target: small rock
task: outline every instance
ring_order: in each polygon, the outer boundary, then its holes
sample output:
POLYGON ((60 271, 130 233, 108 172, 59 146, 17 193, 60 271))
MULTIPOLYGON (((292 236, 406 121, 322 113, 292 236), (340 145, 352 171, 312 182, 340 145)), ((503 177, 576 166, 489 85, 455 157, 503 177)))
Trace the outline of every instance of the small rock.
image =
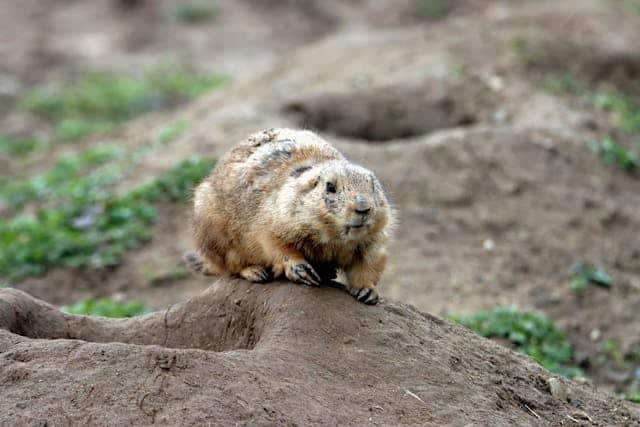
POLYGON ((573 381, 583 385, 589 384, 589 380, 587 378, 579 376, 573 378, 573 381))
POLYGON ((498 92, 502 91, 505 87, 504 81, 502 77, 495 75, 491 76, 487 79, 487 84, 489 88, 496 92, 498 92))
POLYGON ((568 391, 567 386, 558 379, 554 377, 546 379, 549 386, 551 394, 553 397, 561 401, 566 402, 568 401, 569 394, 568 391))
POLYGON ((483 249, 487 251, 492 251, 494 248, 495 250, 495 242, 491 239, 485 239, 483 243, 483 249))

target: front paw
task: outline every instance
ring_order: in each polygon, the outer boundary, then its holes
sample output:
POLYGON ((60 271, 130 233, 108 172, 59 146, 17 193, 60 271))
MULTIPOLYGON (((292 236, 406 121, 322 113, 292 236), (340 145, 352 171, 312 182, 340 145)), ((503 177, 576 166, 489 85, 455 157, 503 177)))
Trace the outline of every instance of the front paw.
POLYGON ((249 281, 256 283, 263 283, 268 282, 271 278, 269 271, 262 267, 257 265, 253 265, 245 268, 239 273, 241 277, 249 281))
POLYGON ((379 301, 379 295, 375 287, 359 287, 349 286, 348 290, 357 300, 364 303, 368 305, 376 305, 379 301))
POLYGON ((313 268, 309 263, 305 261, 300 261, 302 262, 288 264, 285 269, 285 274, 288 279, 295 283, 308 285, 309 286, 319 286, 321 282, 320 278, 313 268))

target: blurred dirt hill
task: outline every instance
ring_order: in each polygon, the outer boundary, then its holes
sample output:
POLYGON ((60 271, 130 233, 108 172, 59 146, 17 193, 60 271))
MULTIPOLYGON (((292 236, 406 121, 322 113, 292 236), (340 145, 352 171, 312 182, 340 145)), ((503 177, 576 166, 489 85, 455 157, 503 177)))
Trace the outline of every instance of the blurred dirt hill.
MULTIPOLYGON (((3 73, 24 74, 37 83, 44 69, 61 76, 82 62, 118 71, 141 66, 167 53, 190 58, 196 67, 215 67, 234 76, 232 84, 177 111, 147 115, 108 135, 95 136, 77 147, 63 146, 55 154, 71 152, 97 140, 133 148, 144 146, 168 123, 189 122, 188 131, 161 150, 154 151, 120 186, 129 189, 194 154, 215 158, 252 132, 271 127, 304 127, 319 131, 354 161, 376 171, 400 212, 400 223, 380 292, 390 301, 400 301, 439 316, 511 304, 544 312, 569 334, 576 361, 597 384, 619 391, 630 383, 634 370, 599 361, 607 340, 618 343, 620 354, 632 354, 640 345, 640 195, 637 175, 604 163, 586 144, 609 134, 630 145, 636 136, 620 129, 617 115, 593 101, 601 91, 640 96, 640 16, 622 0, 523 1, 451 0, 443 12, 418 14, 415 2, 339 1, 221 1, 212 25, 156 24, 158 9, 139 9, 148 15, 121 15, 102 2, 69 2, 71 8, 38 15, 38 2, 13 3, 15 19, 0 28, 0 40, 11 40, 21 24, 39 15, 47 38, 24 39, 31 51, 0 43, 3 73), (593 285, 580 295, 570 290, 568 272, 580 260, 604 265, 615 283, 608 290, 593 285), (31 68, 36 58, 47 67, 31 68)), ((129 253, 119 268, 98 270, 54 269, 43 276, 22 281, 14 286, 57 306, 90 295, 121 294, 167 310, 137 320, 113 321, 67 317, 15 291, 2 291, 2 319, 3 414, 16 414, 27 403, 35 421, 52 416, 75 421, 188 422, 231 421, 232 414, 242 414, 244 423, 332 423, 433 424, 473 422, 480 424, 637 424, 637 410, 589 388, 567 382, 577 397, 566 403, 550 396, 546 373, 523 358, 447 323, 393 302, 369 310, 334 290, 311 290, 283 284, 261 287, 223 281, 200 296, 211 282, 201 277, 170 277, 151 283, 147 271, 163 272, 191 248, 188 205, 162 204, 150 243, 129 253), (51 389, 69 398, 59 414, 51 389), (103 405, 121 390, 123 397, 103 405)), ((12 115, 5 123, 19 128, 22 122, 12 115)))
POLYGON ((89 318, 63 314, 53 307, 16 290, 0 290, 0 343, 3 397, 0 403, 0 424, 103 425, 203 425, 298 425, 302 424, 373 425, 570 425, 574 424, 629 425, 640 423, 640 413, 629 404, 597 393, 592 389, 555 377, 525 358, 450 322, 419 312, 411 306, 389 302, 372 308, 359 303, 345 293, 331 288, 308 288, 280 282, 261 287, 246 282, 221 280, 201 295, 160 312, 132 319, 89 318))

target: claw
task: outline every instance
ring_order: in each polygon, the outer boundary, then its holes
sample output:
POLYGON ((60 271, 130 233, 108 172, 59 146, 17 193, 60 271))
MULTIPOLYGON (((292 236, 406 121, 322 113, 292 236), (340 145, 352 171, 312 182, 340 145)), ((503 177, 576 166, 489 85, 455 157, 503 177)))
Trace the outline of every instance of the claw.
POLYGON ((261 283, 266 282, 268 281, 270 277, 269 273, 265 270, 264 270, 259 274, 258 278, 261 283))
POLYGON ((297 283, 301 283, 310 286, 319 286, 321 281, 320 277, 308 263, 301 263, 293 266, 289 279, 297 283))
POLYGON ((379 301, 379 297, 377 292, 375 288, 356 288, 354 289, 349 289, 349 292, 360 302, 362 302, 368 305, 376 305, 379 301))
POLYGON ((363 301, 368 297, 369 297, 371 293, 371 289, 364 288, 366 289, 363 289, 358 293, 357 298, 358 301, 363 301))
POLYGON ((269 272, 265 269, 261 267, 257 266, 251 266, 253 267, 248 267, 243 270, 240 274, 240 276, 252 282, 257 283, 264 283, 269 281, 271 277, 269 272))

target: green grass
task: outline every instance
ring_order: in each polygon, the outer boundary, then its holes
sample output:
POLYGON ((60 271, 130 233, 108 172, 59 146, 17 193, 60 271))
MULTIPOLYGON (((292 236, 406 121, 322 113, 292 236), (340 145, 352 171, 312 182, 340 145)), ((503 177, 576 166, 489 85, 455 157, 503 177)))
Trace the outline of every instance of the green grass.
POLYGON ((69 198, 81 198, 86 197, 86 193, 95 192, 118 178, 119 174, 111 168, 98 168, 124 156, 125 151, 118 147, 110 145, 101 145, 76 155, 65 156, 55 163, 51 169, 44 173, 26 180, 6 179, 0 180, 0 200, 15 211, 19 211, 26 203, 36 200, 45 200, 49 204, 54 203, 67 202, 69 198))
MULTIPOLYGON (((558 76, 547 76, 542 82, 543 88, 554 95, 571 95, 578 96, 586 100, 596 107, 609 113, 612 125, 624 134, 633 137, 640 137, 640 104, 637 99, 614 90, 602 91, 593 91, 588 89, 587 85, 570 74, 566 74, 558 76)), ((635 151, 619 143, 611 136, 605 135, 598 140, 589 143, 590 148, 606 163, 615 165, 628 172, 634 172, 640 168, 640 155, 635 151)))
POLYGON ((578 262, 572 269, 570 274, 571 282, 571 289, 575 292, 581 292, 591 285, 597 285, 606 288, 610 288, 612 284, 612 280, 605 270, 599 267, 596 267, 584 262, 578 262))
POLYGON ((188 277, 191 275, 192 271, 184 265, 178 264, 167 270, 161 269, 159 270, 156 266, 148 267, 143 266, 140 270, 146 281, 152 285, 168 281, 178 281, 188 277))
POLYGON ((158 141, 163 144, 167 144, 173 141, 181 136, 185 133, 188 128, 187 121, 181 120, 163 129, 158 133, 157 137, 158 141))
POLYGON ((187 3, 176 6, 175 12, 175 16, 178 21, 186 23, 199 23, 211 20, 217 14, 212 5, 200 3, 187 3))
POLYGON ((506 339, 516 346, 519 351, 529 356, 542 366, 551 371, 568 377, 583 376, 582 371, 573 365, 573 351, 563 332, 556 327, 553 322, 540 313, 536 312, 523 312, 514 307, 498 307, 490 311, 483 311, 470 315, 450 315, 451 319, 468 327, 480 335, 487 338, 501 338, 506 339))
POLYGON ((640 404, 640 392, 629 392, 624 395, 624 397, 625 399, 634 403, 636 403, 640 404))
POLYGON ((569 72, 558 76, 548 76, 542 80, 542 84, 543 88, 552 94, 559 95, 569 94, 574 95, 582 95, 587 92, 585 85, 571 74, 569 72))
POLYGON ((558 95, 563 95, 567 94, 581 96, 587 99, 598 108, 610 113, 614 125, 625 133, 632 134, 640 133, 640 103, 637 99, 614 90, 598 91, 590 91, 585 83, 581 81, 568 72, 564 74, 548 76, 542 80, 542 87, 549 92, 558 95))
POLYGON ((640 0, 612 0, 615 2, 621 5, 629 10, 638 14, 640 14, 640 0))
POLYGON ((625 132, 630 134, 640 132, 640 104, 633 98, 617 92, 610 91, 594 94, 593 101, 596 106, 611 113, 616 126, 625 132))
POLYGON ((30 276, 42 274, 51 267, 81 267, 98 268, 117 265, 127 251, 137 247, 151 238, 151 228, 156 218, 155 202, 186 200, 192 187, 209 173, 214 161, 193 158, 178 163, 167 173, 125 194, 114 194, 100 177, 90 174, 80 178, 73 173, 61 172, 61 178, 55 168, 44 176, 55 178, 45 184, 55 183, 59 188, 51 192, 60 194, 40 208, 33 214, 25 214, 0 222, 0 277, 14 281, 30 276))
POLYGON ((54 125, 56 136, 60 141, 73 141, 83 138, 92 133, 108 131, 122 123, 144 113, 170 107, 224 85, 230 80, 221 74, 199 75, 181 69, 169 67, 162 67, 151 71, 138 78, 94 72, 88 74, 76 82, 55 88, 49 87, 36 88, 25 96, 21 103, 23 108, 48 120, 54 125))
POLYGON ((436 20, 437 19, 441 19, 447 15, 450 11, 450 7, 449 0, 417 0, 417 10, 419 15, 423 17, 436 20))
POLYGON ((637 153, 624 147, 618 143, 609 136, 605 136, 599 141, 594 141, 590 143, 590 147, 605 163, 615 165, 628 172, 633 172, 640 168, 640 158, 637 153))
POLYGON ((511 41, 511 48, 518 60, 525 65, 530 66, 543 62, 545 54, 539 42, 523 35, 515 36, 511 41))
POLYGON ((0 153, 14 157, 23 157, 31 153, 36 150, 41 146, 41 142, 37 138, 31 137, 26 138, 9 136, 7 135, 0 135, 0 153))
POLYGON ((132 317, 148 313, 151 311, 141 302, 134 301, 124 302, 115 301, 107 298, 97 299, 90 298, 79 302, 70 306, 64 306, 60 309, 67 313, 81 315, 109 317, 116 318, 123 318, 132 317))

